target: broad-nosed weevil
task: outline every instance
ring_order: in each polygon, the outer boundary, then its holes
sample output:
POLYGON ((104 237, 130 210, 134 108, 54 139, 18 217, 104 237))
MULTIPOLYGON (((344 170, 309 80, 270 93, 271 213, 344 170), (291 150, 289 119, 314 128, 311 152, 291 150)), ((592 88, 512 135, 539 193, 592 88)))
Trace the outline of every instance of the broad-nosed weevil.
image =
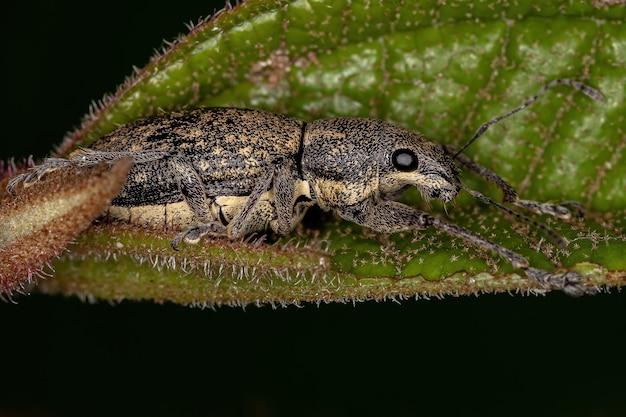
POLYGON ((41 178, 46 173, 69 164, 89 166, 130 156, 135 160, 124 187, 108 209, 108 216, 147 226, 164 226, 182 230, 171 243, 175 250, 182 241, 195 244, 205 235, 224 235, 235 238, 270 229, 280 235, 289 234, 312 204, 333 211, 343 218, 381 233, 390 233, 434 227, 479 246, 496 252, 546 289, 559 289, 571 295, 578 295, 588 291, 578 274, 572 272, 557 274, 531 267, 524 257, 481 236, 392 199, 406 187, 415 186, 425 199, 438 199, 447 204, 463 189, 479 201, 494 205, 505 212, 542 229, 563 248, 566 241, 545 226, 460 184, 458 163, 498 186, 503 192, 503 202, 537 213, 567 219, 572 216, 570 208, 579 209, 575 203, 551 204, 519 199, 515 190, 495 173, 471 160, 461 153, 491 126, 529 106, 549 89, 559 84, 571 85, 596 101, 603 101, 602 95, 592 88, 573 80, 558 79, 545 86, 537 94, 515 109, 482 125, 466 145, 458 151, 426 139, 419 134, 378 120, 363 118, 336 118, 307 122, 263 111, 233 108, 202 108, 189 111, 166 114, 125 125, 99 139, 89 149, 80 149, 69 155, 69 159, 51 158, 9 182, 7 190, 13 194, 20 183, 25 187, 41 178))

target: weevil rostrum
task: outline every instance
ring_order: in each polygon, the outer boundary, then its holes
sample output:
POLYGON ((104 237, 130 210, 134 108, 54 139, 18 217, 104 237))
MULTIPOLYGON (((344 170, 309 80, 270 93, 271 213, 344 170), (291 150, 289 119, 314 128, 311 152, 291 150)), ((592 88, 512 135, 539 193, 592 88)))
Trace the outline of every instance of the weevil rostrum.
POLYGON ((452 201, 462 189, 478 199, 543 229, 562 247, 565 241, 545 226, 462 185, 456 162, 497 185, 503 192, 503 202, 539 213, 566 219, 571 218, 570 203, 561 205, 520 200, 512 187, 492 171, 473 162, 461 152, 492 125, 524 109, 550 88, 560 84, 569 84, 597 101, 604 100, 599 92, 577 81, 558 79, 545 86, 533 97, 515 109, 482 125, 471 140, 458 152, 435 142, 429 141, 419 134, 378 120, 363 118, 338 118, 317 120, 310 123, 280 115, 257 110, 230 108, 204 108, 162 115, 125 125, 99 139, 89 149, 80 149, 69 155, 69 159, 49 158, 30 172, 17 177, 8 184, 8 192, 14 193, 19 183, 28 186, 50 171, 69 164, 88 166, 130 156, 135 161, 123 189, 110 205, 108 216, 149 227, 165 226, 183 231, 172 240, 172 248, 177 249, 181 242, 196 243, 205 235, 225 235, 231 238, 241 238, 251 233, 272 230, 280 235, 288 234, 301 220, 309 207, 316 205, 325 210, 332 210, 343 218, 381 233, 390 233, 434 227, 495 252, 547 289, 559 289, 571 295, 579 295, 587 290, 576 273, 555 274, 531 267, 524 257, 481 236, 392 199, 407 187, 415 186, 425 199, 438 199, 445 203, 452 201))

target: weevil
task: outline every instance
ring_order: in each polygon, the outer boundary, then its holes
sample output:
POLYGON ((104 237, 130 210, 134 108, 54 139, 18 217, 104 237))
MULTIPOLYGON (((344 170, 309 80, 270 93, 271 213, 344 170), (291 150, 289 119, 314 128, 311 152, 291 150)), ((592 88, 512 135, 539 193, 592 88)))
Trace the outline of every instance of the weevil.
POLYGON ((587 290, 577 273, 556 274, 531 267, 524 257, 479 235, 444 221, 430 214, 394 200, 406 187, 415 186, 426 200, 437 199, 448 204, 463 189, 480 201, 493 205, 519 219, 541 228, 564 248, 565 241, 545 226, 461 184, 458 163, 497 185, 503 192, 503 202, 539 213, 567 219, 572 216, 571 208, 579 208, 575 203, 551 204, 519 199, 515 190, 495 173, 476 163, 461 153, 492 125, 520 111, 535 101, 549 89, 559 84, 569 84, 597 101, 603 101, 602 95, 590 87, 570 79, 558 79, 545 86, 534 96, 513 110, 482 125, 466 145, 458 151, 424 138, 421 134, 374 119, 360 118, 336 118, 307 122, 258 110, 231 108, 204 108, 166 114, 124 125, 97 140, 90 148, 74 151, 68 159, 48 158, 40 165, 10 181, 7 190, 13 194, 20 182, 26 187, 50 171, 69 164, 88 166, 129 156, 135 160, 123 190, 112 202, 108 212, 111 217, 146 226, 161 226, 183 230, 172 240, 172 248, 177 249, 181 242, 196 243, 207 234, 241 238, 251 233, 272 230, 280 235, 288 234, 302 219, 308 208, 314 205, 336 212, 340 217, 381 233, 392 233, 434 227, 495 252, 547 289, 559 289, 577 296, 587 290))

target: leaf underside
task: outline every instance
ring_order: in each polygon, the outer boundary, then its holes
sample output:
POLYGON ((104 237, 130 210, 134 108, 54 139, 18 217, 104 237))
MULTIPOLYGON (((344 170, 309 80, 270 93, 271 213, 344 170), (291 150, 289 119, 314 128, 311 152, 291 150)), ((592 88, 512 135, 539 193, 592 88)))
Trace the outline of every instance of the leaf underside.
MULTIPOLYGON (((401 200, 484 236, 527 257, 536 268, 578 271, 589 285, 612 287, 625 284, 626 167, 624 117, 626 62, 624 7, 596 7, 591 3, 562 4, 558 2, 517 5, 507 3, 423 2, 409 4, 324 1, 251 1, 201 23, 127 81, 63 141, 57 152, 62 157, 78 146, 87 146, 115 126, 165 110, 207 106, 228 106, 258 108, 308 120, 324 117, 357 116, 379 118, 419 132, 429 139, 457 147, 466 142, 480 124, 517 106, 556 77, 581 80, 604 93, 607 102, 600 104, 565 86, 553 89, 530 108, 492 128, 465 153, 496 172, 516 187, 522 198, 543 201, 580 201, 587 212, 586 219, 567 222, 538 218, 570 241, 566 251, 559 250, 541 231, 512 221, 465 194, 446 208, 436 202, 425 203, 414 189, 404 194, 401 200)), ((496 256, 436 230, 381 236, 316 211, 290 236, 272 242, 212 240, 174 252, 169 245, 176 231, 149 231, 102 220, 80 236, 62 257, 52 262, 54 278, 40 282, 40 291, 109 300, 144 299, 200 305, 319 302, 503 291, 540 292, 537 286, 496 256)), ((500 200, 499 192, 474 174, 462 173, 463 184, 500 200)))

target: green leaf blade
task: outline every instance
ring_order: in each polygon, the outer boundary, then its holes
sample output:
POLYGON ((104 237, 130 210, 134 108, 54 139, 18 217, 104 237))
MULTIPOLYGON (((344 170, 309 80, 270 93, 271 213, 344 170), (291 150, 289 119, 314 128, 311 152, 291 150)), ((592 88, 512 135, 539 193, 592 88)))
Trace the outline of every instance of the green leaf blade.
MULTIPOLYGON (((624 271, 618 254, 622 249, 626 207, 624 108, 626 69, 626 56, 623 6, 596 10, 590 3, 497 4, 465 2, 385 3, 313 1, 253 1, 200 25, 167 52, 154 59, 66 141, 64 152, 89 143, 121 124, 165 110, 204 106, 230 106, 259 108, 309 120, 337 116, 377 117, 419 132, 431 140, 455 146, 463 145, 481 124, 517 106, 551 80, 566 77, 583 80, 604 93, 608 102, 599 104, 563 85, 550 91, 531 108, 495 126, 468 149, 467 154, 511 182, 524 199, 582 201, 593 219, 570 226, 550 223, 571 240, 582 234, 580 249, 568 247, 569 255, 548 247, 547 238, 539 232, 515 225, 464 195, 446 213, 440 205, 429 206, 412 191, 403 198, 408 203, 489 238, 528 257, 535 266, 551 270, 553 262, 576 268, 594 261, 613 271, 624 271), (582 241, 594 233, 610 237, 603 244, 589 246, 582 241)), ((306 242, 328 241, 330 252, 321 255, 328 261, 327 277, 342 275, 344 288, 324 289, 336 299, 372 293, 374 287, 386 291, 432 291, 431 281, 415 286, 416 279, 443 280, 437 288, 452 291, 457 283, 468 291, 488 288, 504 290, 507 283, 485 284, 484 274, 519 284, 510 266, 498 258, 434 230, 388 237, 359 232, 345 237, 341 231, 351 225, 331 222, 318 236, 304 236, 306 242), (356 289, 366 277, 368 290, 363 293, 356 289), (484 287, 472 287, 478 275, 484 287)), ((466 185, 498 199, 499 192, 468 172, 461 177, 466 185)), ((304 300, 320 288, 306 284, 298 288, 304 300)), ((190 248, 188 256, 204 256, 201 249, 190 248)), ((266 270, 275 267, 276 259, 267 259, 266 270)), ((226 268, 238 264, 233 260, 225 259, 226 268)), ((172 275, 170 288, 174 288, 176 277, 172 275)), ((79 270, 81 262, 72 261, 79 270)))

